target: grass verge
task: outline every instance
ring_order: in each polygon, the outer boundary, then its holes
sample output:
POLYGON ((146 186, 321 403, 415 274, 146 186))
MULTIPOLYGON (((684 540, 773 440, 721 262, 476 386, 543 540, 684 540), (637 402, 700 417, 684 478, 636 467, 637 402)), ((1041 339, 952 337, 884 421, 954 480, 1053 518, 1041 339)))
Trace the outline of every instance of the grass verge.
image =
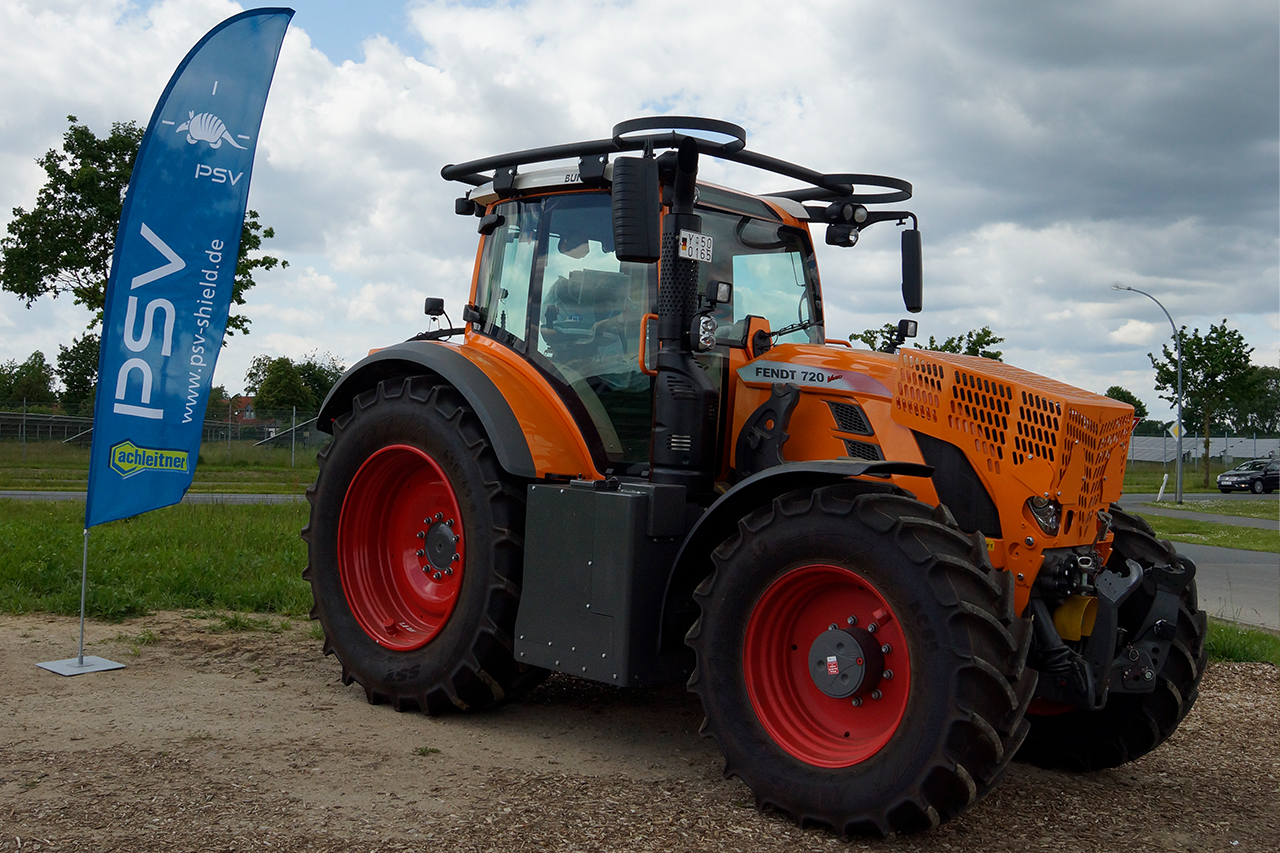
POLYGON ((1267 662, 1280 666, 1280 637, 1262 630, 1250 628, 1231 622, 1210 618, 1206 643, 1209 649, 1209 653, 1211 661, 1252 662, 1267 662))
MULTIPOLYGON (((204 609, 274 614, 305 618, 312 603, 309 587, 300 577, 306 561, 305 546, 297 534, 308 518, 306 503, 275 505, 177 505, 93 528, 89 540, 87 614, 112 621, 143 615, 152 610, 204 609)), ((0 500, 0 611, 17 613, 39 611, 71 615, 79 612, 84 506, 79 502, 32 502, 0 500)), ((239 624, 227 624, 225 630, 243 629, 239 624)))
POLYGON ((1152 527, 1160 538, 1189 543, 1236 549, 1280 553, 1280 532, 1255 528, 1241 527, 1198 520, 1166 517, 1138 512, 1152 527))
MULTIPOLYGON (((255 447, 250 442, 232 442, 230 449, 225 443, 205 442, 200 451, 191 491, 197 493, 278 494, 302 494, 317 475, 316 447, 298 447, 292 465, 289 448, 255 447)), ((83 491, 87 488, 89 448, 50 442, 29 443, 24 454, 20 442, 0 441, 0 490, 83 491)))
POLYGON ((1253 500, 1211 500, 1186 501, 1181 504, 1171 501, 1152 502, 1144 505, 1164 509, 1192 512, 1216 514, 1250 518, 1276 520, 1280 515, 1280 504, 1275 500, 1265 499, 1253 500))
MULTIPOLYGON (((1157 493, 1166 473, 1169 477, 1164 494, 1169 495, 1175 493, 1175 466, 1173 462, 1165 463, 1130 460, 1126 465, 1123 490, 1128 494, 1157 493)), ((1200 493, 1217 492, 1216 476, 1225 470, 1220 460, 1212 459, 1210 463, 1210 485, 1206 486, 1203 481, 1203 470, 1199 465, 1185 464, 1183 472, 1183 493, 1200 493)))

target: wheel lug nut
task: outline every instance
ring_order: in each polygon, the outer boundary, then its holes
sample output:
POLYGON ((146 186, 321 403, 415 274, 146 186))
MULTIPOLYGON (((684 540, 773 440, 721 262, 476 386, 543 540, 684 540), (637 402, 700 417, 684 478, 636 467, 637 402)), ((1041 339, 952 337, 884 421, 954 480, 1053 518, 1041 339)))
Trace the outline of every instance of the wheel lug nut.
POLYGON ((452 568, 448 567, 447 566, 444 570, 444 574, 447 576, 452 576, 453 572, 452 568))
POLYGON ((869 633, 874 634, 878 630, 878 626, 874 623, 869 623, 866 629, 869 633))
POLYGON ((435 521, 439 521, 443 519, 443 513, 441 512, 437 512, 434 517, 435 521))
POLYGON ((445 521, 446 526, 451 527, 455 526, 454 525, 454 519, 450 518, 445 521))
POLYGON ((855 697, 851 700, 853 707, 859 707, 863 704, 863 700, 859 697, 855 697))
POLYGON ((856 616, 852 615, 847 617, 846 621, 849 626, 854 626, 857 624, 858 620, 856 616))
POLYGON ((426 533, 425 531, 418 531, 416 535, 417 537, 421 539, 425 539, 426 533))
POLYGON ((828 630, 835 630, 837 627, 836 623, 832 623, 828 626, 828 630))
POLYGON ((888 654, 892 652, 892 648, 890 644, 886 643, 881 646, 881 652, 884 654, 888 654))
POLYGON ((870 693, 870 697, 874 700, 878 700, 882 698, 882 694, 880 690, 876 689, 870 693))
POLYGON ((890 670, 885 670, 882 677, 886 680, 892 680, 894 676, 893 670, 889 669, 890 670))
POLYGON ((426 552, 425 549, 419 549, 416 551, 416 555, 420 558, 426 556, 426 552))
POLYGON ((438 581, 442 580, 442 575, 440 571, 435 571, 432 576, 433 580, 438 581))
POLYGON ((460 554, 456 553, 452 555, 452 561, 455 562, 460 560, 460 554))

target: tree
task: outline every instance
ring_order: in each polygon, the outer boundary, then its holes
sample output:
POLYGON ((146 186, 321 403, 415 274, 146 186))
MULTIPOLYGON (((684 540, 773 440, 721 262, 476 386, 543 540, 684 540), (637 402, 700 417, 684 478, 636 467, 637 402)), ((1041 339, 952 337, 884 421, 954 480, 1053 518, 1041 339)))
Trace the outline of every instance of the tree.
POLYGON ((325 398, 332 387, 346 370, 341 362, 329 352, 319 355, 314 351, 295 363, 285 355, 274 359, 262 353, 252 360, 246 374, 246 393, 256 397, 255 402, 259 410, 274 408, 288 408, 296 404, 302 410, 314 411, 325 398), (281 389, 292 387, 293 380, 281 361, 287 362, 289 368, 309 394, 303 395, 292 391, 284 392, 284 397, 294 400, 310 399, 310 403, 296 402, 287 402, 280 404, 281 389), (263 403, 264 394, 269 403, 263 403))
POLYGON ((20 364, 13 360, 0 364, 0 401, 15 403, 25 400, 28 405, 44 405, 56 403, 56 394, 53 388, 54 373, 42 352, 36 351, 24 362, 20 364))
MULTIPOLYGON (((1226 319, 1219 325, 1210 325, 1209 331, 1202 337, 1197 327, 1189 336, 1184 325, 1177 332, 1181 343, 1184 422, 1197 424, 1202 432, 1204 445, 1203 485, 1210 486, 1209 452, 1211 428, 1218 417, 1229 413, 1233 405, 1245 395, 1253 382, 1257 368, 1249 362, 1252 351, 1239 331, 1228 329, 1226 319)), ((1171 392, 1160 397, 1174 403, 1177 399, 1178 375, 1177 350, 1166 344, 1162 348, 1162 358, 1158 359, 1151 353, 1147 353, 1156 372, 1156 390, 1171 392)))
POLYGON ((316 405, 315 396, 303 381, 296 367, 288 357, 282 356, 267 362, 261 372, 261 379, 257 384, 255 396, 255 408, 261 420, 268 411, 286 411, 294 406, 305 411, 313 410, 316 405))
MULTIPOLYGON (((64 134, 62 150, 51 149, 37 161, 47 176, 31 211, 16 207, 7 228, 8 235, 0 240, 0 289, 14 293, 30 307, 39 297, 68 295, 93 313, 92 327, 101 321, 115 240, 128 183, 144 131, 133 122, 114 122, 110 135, 99 139, 87 126, 77 124, 76 116, 67 116, 72 127, 64 134)), ((254 285, 253 271, 287 267, 287 262, 271 256, 249 256, 261 248, 262 240, 274 237, 274 229, 260 225, 257 212, 248 210, 242 231, 232 298, 236 305, 245 304, 244 293, 254 285)), ((235 330, 247 333, 249 320, 242 315, 232 315, 227 322, 229 336, 235 330)))
POLYGON ((99 335, 87 333, 74 339, 70 347, 59 345, 56 373, 64 388, 59 400, 66 414, 92 418, 93 413, 99 362, 99 335))
POLYGON ((1131 405, 1135 410, 1134 414, 1139 420, 1146 419, 1148 412, 1144 403, 1131 392, 1120 386, 1111 386, 1106 391, 1105 396, 1131 405))
POLYGON ((850 341, 861 341, 874 351, 885 351, 892 342, 896 341, 897 331, 897 324, 887 323, 878 329, 867 329, 860 333, 856 333, 849 336, 850 341))
POLYGON ((1280 368, 1272 366, 1260 366, 1254 372, 1250 381, 1245 383, 1236 399, 1232 401, 1228 417, 1233 431, 1239 434, 1254 432, 1270 434, 1280 431, 1280 368))
POLYGON ((927 350, 955 353, 1001 361, 1002 351, 986 349, 991 346, 1003 342, 1005 338, 995 335, 987 325, 978 330, 970 330, 962 336, 948 337, 943 343, 938 343, 934 337, 930 336, 927 350))
POLYGON ((295 365, 303 382, 313 394, 317 406, 324 401, 333 386, 345 371, 345 366, 331 353, 326 352, 321 356, 314 351, 295 365))
MULTIPOLYGON (((924 349, 987 358, 999 361, 1003 352, 985 348, 1005 341, 1003 337, 995 335, 987 325, 978 330, 970 330, 961 336, 949 337, 941 344, 931 335, 928 344, 924 349)), ((897 324, 887 323, 878 329, 867 329, 849 336, 850 341, 861 341, 873 350, 883 352, 892 352, 891 344, 897 341, 897 324)))

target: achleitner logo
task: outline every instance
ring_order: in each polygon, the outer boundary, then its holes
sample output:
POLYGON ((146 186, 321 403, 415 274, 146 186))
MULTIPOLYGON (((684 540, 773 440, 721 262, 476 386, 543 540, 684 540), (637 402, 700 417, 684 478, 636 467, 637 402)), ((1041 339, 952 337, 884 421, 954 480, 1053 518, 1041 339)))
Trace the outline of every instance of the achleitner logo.
POLYGON ((109 466, 124 479, 147 470, 166 472, 187 472, 190 453, 186 451, 180 451, 139 447, 126 440, 110 447, 109 466))

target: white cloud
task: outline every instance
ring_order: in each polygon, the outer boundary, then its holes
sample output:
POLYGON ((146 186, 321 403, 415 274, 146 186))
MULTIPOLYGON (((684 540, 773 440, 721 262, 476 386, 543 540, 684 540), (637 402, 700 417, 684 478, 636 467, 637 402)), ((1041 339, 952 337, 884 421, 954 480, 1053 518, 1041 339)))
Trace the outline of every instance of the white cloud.
MULTIPOLYGON (((1225 317, 1258 349, 1254 358, 1280 364, 1280 296, 1277 292, 1277 24, 1273 3, 1090 3, 981 9, 940 2, 895 6, 863 0, 798 4, 541 0, 483 5, 429 0, 412 4, 408 18, 424 47, 408 55, 405 33, 368 34, 363 61, 334 64, 311 45, 302 13, 286 37, 262 129, 250 204, 278 235, 265 248, 294 264, 262 275, 243 309, 255 323, 223 350, 217 380, 236 389, 252 356, 329 351, 348 361, 424 328, 422 296, 444 296, 455 321, 468 292, 476 238, 473 220, 453 216, 451 200, 464 189, 439 178, 440 166, 501 151, 603 136, 620 119, 655 112, 710 114, 743 124, 755 149, 823 170, 895 174, 912 181, 925 244, 926 300, 920 332, 942 338, 986 325, 1005 338, 1005 360, 1096 390, 1122 383, 1155 407, 1147 352, 1162 341, 1164 316, 1144 297, 1108 290, 1115 280, 1157 294, 1178 322, 1202 328, 1225 317)), ((15 205, 30 206, 42 177, 33 160, 60 140, 70 113, 104 134, 113 120, 145 121, 177 62, 207 29, 240 7, 221 0, 161 0, 143 12, 123 0, 30 1, 0 5, 0 175, 0 224, 15 205)), ((842 336, 901 317, 897 236, 885 223, 868 231, 854 251, 820 248, 830 333, 842 336)), ((26 311, 10 294, 0 294, 0 360, 54 352, 84 327, 84 312, 63 300, 26 311)), ((704 177, 758 190, 778 189, 789 182, 734 166, 708 164, 704 177)))

